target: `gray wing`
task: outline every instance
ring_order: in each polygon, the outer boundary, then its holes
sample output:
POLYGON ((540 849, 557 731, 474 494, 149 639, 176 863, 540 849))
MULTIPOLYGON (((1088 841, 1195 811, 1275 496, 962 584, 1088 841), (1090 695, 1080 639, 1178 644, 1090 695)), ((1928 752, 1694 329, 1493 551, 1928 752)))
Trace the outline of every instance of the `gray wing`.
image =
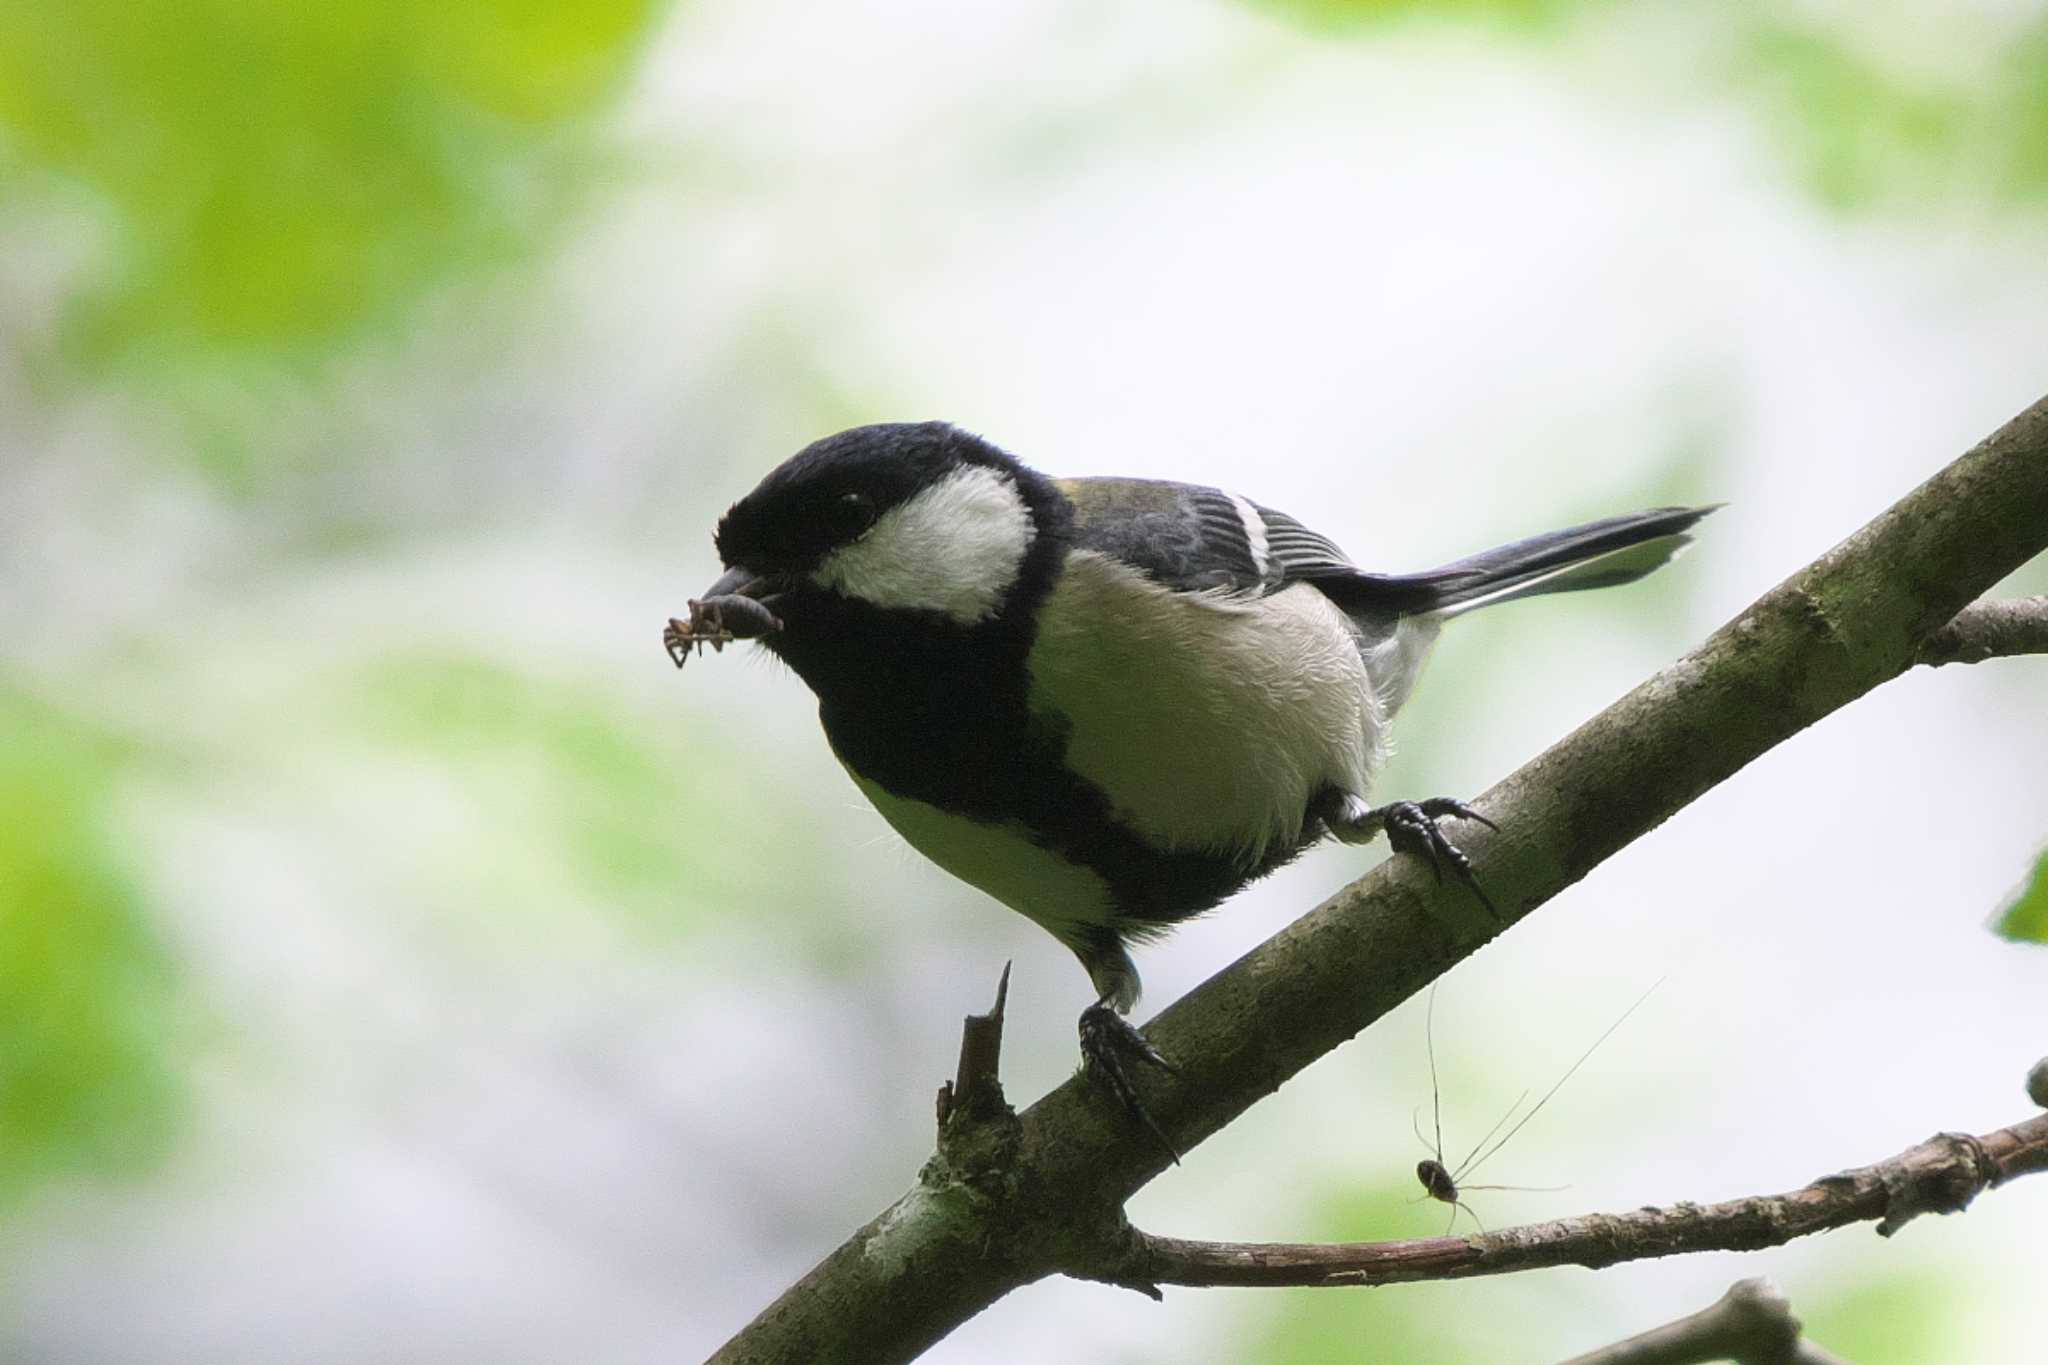
POLYGON ((1118 478, 1089 478, 1057 481, 1074 507, 1074 547, 1112 555, 1164 585, 1183 591, 1221 590, 1266 595, 1292 582, 1356 572, 1337 545, 1288 516, 1215 488, 1164 481, 1118 478))
POLYGON ((1214 488, 1161 481, 1105 478, 1058 481, 1075 508, 1075 545, 1114 555, 1167 586, 1186 591, 1217 589, 1267 595, 1297 581, 1313 584, 1369 634, 1405 615, 1457 612, 1537 594, 1619 585, 1651 573, 1691 541, 1689 530, 1716 506, 1658 508, 1574 526, 1503 545, 1421 573, 1385 574, 1360 571, 1333 542, 1289 516, 1214 488))
POLYGON ((1339 546, 1287 514, 1252 504, 1265 527, 1267 552, 1272 571, 1280 583, 1348 575, 1356 572, 1355 567, 1339 546))

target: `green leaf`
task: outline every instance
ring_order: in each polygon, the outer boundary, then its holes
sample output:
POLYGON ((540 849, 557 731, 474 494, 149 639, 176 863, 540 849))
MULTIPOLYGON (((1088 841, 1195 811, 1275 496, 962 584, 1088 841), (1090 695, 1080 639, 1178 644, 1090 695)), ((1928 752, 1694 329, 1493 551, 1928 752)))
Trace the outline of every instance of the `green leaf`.
POLYGON ((2030 882, 1999 915, 1993 924, 1994 932, 2011 941, 2048 945, 2048 850, 2044 850, 2034 867, 2030 882))

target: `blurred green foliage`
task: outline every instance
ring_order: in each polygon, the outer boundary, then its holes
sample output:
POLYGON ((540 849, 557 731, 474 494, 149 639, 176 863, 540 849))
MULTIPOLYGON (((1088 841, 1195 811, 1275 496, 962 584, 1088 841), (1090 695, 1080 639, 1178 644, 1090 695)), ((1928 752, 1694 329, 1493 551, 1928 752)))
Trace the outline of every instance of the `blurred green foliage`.
POLYGON ((1796 1289, 1791 1295, 1808 1339, 1841 1357, 1866 1365, 1922 1365, 1926 1362, 1956 1359, 1955 1345, 1970 1338, 1967 1323, 1974 1307, 1970 1286, 1923 1264, 1909 1269, 1886 1268, 1861 1279, 1844 1290, 1819 1297, 1796 1289))
MULTIPOLYGON (((1813 193, 1829 205, 1844 209, 1960 201, 2022 206, 2048 199, 2048 18, 2011 35, 1993 24, 1950 23, 1930 7, 1908 15, 1969 61, 1916 64, 1869 41, 1851 9, 1837 18, 1753 2, 1714 8, 1714 25, 1694 29, 1677 50, 1688 54, 1688 77, 1718 79, 1762 112, 1813 193)), ((1526 36, 1555 33, 1606 11, 1641 11, 1606 0, 1254 0, 1259 5, 1319 32, 1364 32, 1387 23, 1421 21, 1475 24, 1526 36)))
POLYGON ((124 756, 123 746, 44 704, 0 684, 0 1205, 41 1176, 73 1171, 119 1171, 140 1166, 162 1151, 172 1129, 178 1091, 167 1051, 172 1035, 172 976, 167 955, 153 938, 107 822, 113 779, 124 756))
POLYGON ((1763 92, 1783 136, 1804 167, 1816 192, 1829 204, 1846 207, 1870 203, 1893 184, 1938 182, 1954 168, 1953 157, 1973 115, 1972 103, 1962 92, 1911 85, 1825 31, 1773 21, 1755 27, 1739 60, 1741 77, 1763 92))
POLYGON ((1526 30, 1548 27, 1594 0, 1258 0, 1258 4, 1318 30, 1340 30, 1393 20, 1414 19, 1436 19, 1483 22, 1526 30))
POLYGON ((1762 94, 1780 132, 1823 201, 1847 209, 1890 203, 1985 199, 2019 206, 2048 198, 2048 20, 2039 21, 1987 60, 1988 72, 1973 81, 1908 73, 1859 50, 1839 32, 1792 26, 1774 17, 1756 24, 1738 59, 1737 80, 1762 94))
POLYGON ((555 217, 589 163, 576 121, 616 84, 649 25, 653 0, 435 0, 338 0, 288 5, 265 0, 73 0, 0 6, 0 188, 42 176, 42 188, 85 186, 108 211, 111 238, 85 269, 61 344, 66 358, 92 372, 112 361, 315 353, 366 326, 393 320, 448 272, 527 246, 555 217))
POLYGON ((678 725, 634 727, 634 711, 596 686, 519 672, 493 662, 459 655, 400 654, 376 659, 346 679, 335 703, 337 721, 358 725, 367 741, 414 764, 429 763, 461 792, 462 809, 477 821, 475 845, 450 844, 447 831, 436 831, 430 862, 460 903, 489 907, 492 916, 519 905, 545 912, 589 902, 641 913, 647 926, 661 933, 688 932, 727 904, 759 899, 751 862, 742 843, 714 837, 733 798, 728 775, 745 769, 745 759, 714 737, 691 737, 678 725))
POLYGON ((2030 882, 1998 916, 1993 927, 2000 936, 2018 942, 2048 944, 2048 850, 2044 850, 2034 867, 2030 882))

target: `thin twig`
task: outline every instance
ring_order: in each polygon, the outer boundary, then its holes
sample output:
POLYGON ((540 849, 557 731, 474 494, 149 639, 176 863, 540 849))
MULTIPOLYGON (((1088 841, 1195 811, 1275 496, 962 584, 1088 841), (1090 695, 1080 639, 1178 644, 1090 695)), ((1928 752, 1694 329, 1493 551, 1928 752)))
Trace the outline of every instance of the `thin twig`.
POLYGON ((1888 1236, 1920 1213, 1961 1211, 1981 1191, 2048 1167, 2048 1114, 1979 1137, 1945 1132, 1880 1163, 1819 1178, 1796 1191, 1703 1205, 1683 1203, 1616 1214, 1587 1215, 1466 1236, 1348 1244, 1227 1243, 1157 1237, 1134 1230, 1122 1253, 1090 1271, 1090 1277, 1135 1286, 1336 1286, 1466 1278, 1563 1265, 1597 1268, 1627 1261, 1702 1251, 1759 1249, 1856 1222, 1879 1221, 1878 1232, 1888 1236))
POLYGON ((1802 1339, 1803 1327, 1783 1295, 1766 1280, 1755 1278, 1738 1281, 1714 1304, 1694 1314, 1570 1360, 1562 1365, 1704 1365, 1708 1362, 1733 1361, 1741 1365, 1845 1365, 1839 1358, 1802 1339))
POLYGON ((1931 666, 1953 663, 1974 663, 1997 657, 2048 654, 2048 595, 1974 603, 1929 637, 1920 648, 1917 662, 1931 666))

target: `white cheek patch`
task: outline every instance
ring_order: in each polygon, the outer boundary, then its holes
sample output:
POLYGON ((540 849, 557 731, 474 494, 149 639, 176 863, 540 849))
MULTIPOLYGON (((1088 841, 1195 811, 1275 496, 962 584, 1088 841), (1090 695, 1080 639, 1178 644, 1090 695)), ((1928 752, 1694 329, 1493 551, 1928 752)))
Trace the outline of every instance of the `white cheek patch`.
POLYGON ((822 586, 884 608, 938 611, 966 625, 990 617, 1015 580, 1035 534, 1029 508, 1010 477, 987 466, 968 466, 955 471, 886 513, 858 540, 827 555, 812 576, 822 586))

